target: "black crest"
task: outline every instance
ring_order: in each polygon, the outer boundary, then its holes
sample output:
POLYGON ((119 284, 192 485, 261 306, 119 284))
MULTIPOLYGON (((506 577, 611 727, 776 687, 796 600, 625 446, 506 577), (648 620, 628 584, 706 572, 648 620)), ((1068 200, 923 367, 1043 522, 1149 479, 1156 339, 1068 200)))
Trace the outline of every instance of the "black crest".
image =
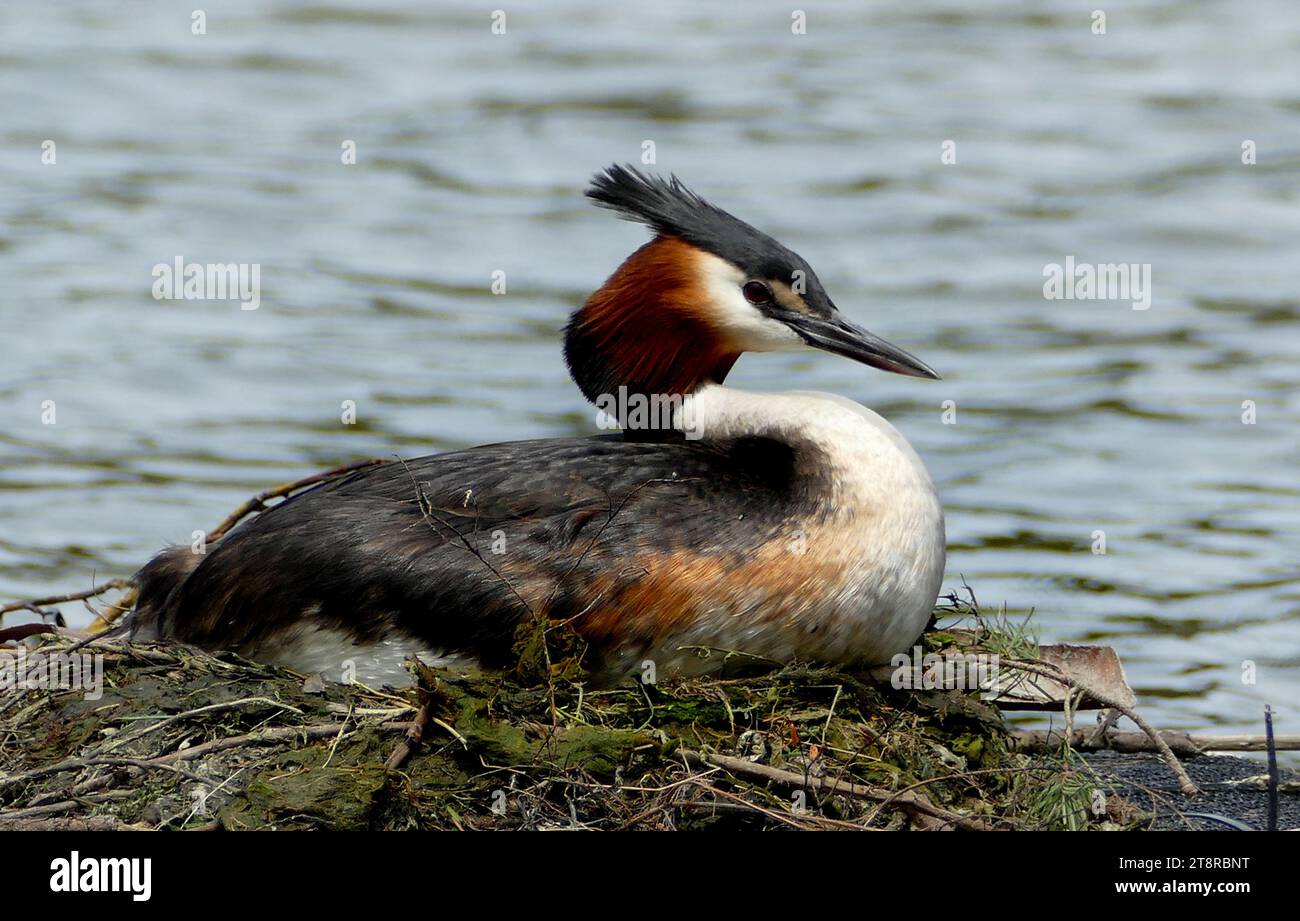
POLYGON ((732 263, 753 277, 779 279, 789 282, 796 271, 801 271, 805 280, 805 299, 814 304, 827 297, 807 262, 771 237, 725 211, 714 206, 684 186, 675 175, 668 178, 649 176, 630 166, 614 165, 595 175, 586 195, 602 206, 615 211, 625 218, 645 224, 659 234, 676 237, 732 263))

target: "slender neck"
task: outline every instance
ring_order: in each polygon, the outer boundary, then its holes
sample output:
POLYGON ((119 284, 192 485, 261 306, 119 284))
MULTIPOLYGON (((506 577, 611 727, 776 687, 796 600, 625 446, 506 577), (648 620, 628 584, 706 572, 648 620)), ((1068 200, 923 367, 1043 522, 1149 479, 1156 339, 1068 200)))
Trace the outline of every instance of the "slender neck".
POLYGON ((688 395, 704 384, 722 382, 739 356, 705 320, 701 311, 705 296, 699 285, 698 250, 675 237, 660 236, 636 250, 572 317, 565 331, 565 357, 574 381, 589 401, 623 395, 656 398, 688 395))

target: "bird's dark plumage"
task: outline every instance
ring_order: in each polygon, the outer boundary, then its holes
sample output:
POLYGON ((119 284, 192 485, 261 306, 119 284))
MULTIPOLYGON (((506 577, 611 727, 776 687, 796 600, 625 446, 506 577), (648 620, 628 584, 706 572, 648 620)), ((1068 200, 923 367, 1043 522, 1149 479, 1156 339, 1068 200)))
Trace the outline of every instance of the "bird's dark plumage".
POLYGON ((639 579, 638 555, 647 552, 705 555, 737 568, 797 510, 815 513, 817 484, 797 476, 791 447, 758 437, 707 443, 633 443, 614 436, 500 444, 367 468, 299 494, 241 525, 198 557, 179 547, 141 572, 135 626, 195 645, 254 652, 307 618, 313 626, 338 631, 358 643, 373 643, 396 630, 447 652, 468 651, 490 665, 507 660, 518 620, 530 611, 581 624, 584 614, 618 603, 618 595, 639 579))

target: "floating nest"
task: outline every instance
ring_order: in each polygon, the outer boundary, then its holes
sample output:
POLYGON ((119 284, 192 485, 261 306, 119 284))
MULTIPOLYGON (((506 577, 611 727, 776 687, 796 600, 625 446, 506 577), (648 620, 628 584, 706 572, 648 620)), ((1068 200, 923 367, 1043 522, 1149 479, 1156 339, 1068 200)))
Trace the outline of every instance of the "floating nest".
POLYGON ((1140 827, 1150 819, 1069 749, 1040 756, 1020 753, 999 711, 976 693, 895 689, 864 674, 828 668, 767 666, 725 655, 721 675, 595 690, 584 683, 577 656, 540 630, 519 640, 520 666, 510 674, 456 673, 410 662, 415 685, 401 692, 347 685, 183 647, 126 645, 99 638, 88 645, 52 637, 35 651, 102 655, 101 695, 72 690, 10 692, 0 699, 0 827, 227 829, 778 829, 1067 829, 1140 827))
MULTIPOLYGON (((44 622, 0 630, 0 680, 19 656, 88 655, 103 669, 94 694, 64 681, 0 692, 0 828, 140 829, 698 829, 1109 829, 1189 826, 1186 795, 1201 793, 1167 742, 1132 709, 1074 681, 1063 698, 1067 712, 1086 695, 1135 721, 1158 755, 1118 762, 1074 751, 1076 735, 1088 749, 1098 734, 1014 733, 993 704, 975 692, 897 689, 874 673, 795 665, 780 667, 716 650, 718 675, 595 689, 584 679, 581 642, 561 626, 526 618, 516 638, 517 667, 508 673, 457 673, 410 663, 414 687, 401 692, 348 685, 178 646, 128 645, 101 636, 73 642, 52 605, 82 600, 101 630, 129 610, 136 596, 130 580, 114 579, 84 591, 0 605, 0 616, 17 611, 39 614, 44 622), (104 610, 90 604, 111 591, 122 595, 104 610)), ((967 598, 949 594, 935 616, 954 617, 967 628, 927 631, 921 650, 995 655, 1030 675, 1063 678, 1037 658, 1040 647, 1026 625, 986 616, 967 587, 967 598)), ((1224 810, 1276 828, 1278 783, 1270 778, 1268 823, 1262 823, 1257 765, 1242 759, 1206 758, 1217 767, 1199 772, 1219 789, 1224 810)), ((382 460, 351 463, 261 492, 243 503, 208 534, 210 543, 274 501, 382 460)), ((1282 809, 1288 827, 1300 825, 1300 800, 1292 796, 1282 809)), ((1200 750, 1188 739, 1182 754, 1200 750)))

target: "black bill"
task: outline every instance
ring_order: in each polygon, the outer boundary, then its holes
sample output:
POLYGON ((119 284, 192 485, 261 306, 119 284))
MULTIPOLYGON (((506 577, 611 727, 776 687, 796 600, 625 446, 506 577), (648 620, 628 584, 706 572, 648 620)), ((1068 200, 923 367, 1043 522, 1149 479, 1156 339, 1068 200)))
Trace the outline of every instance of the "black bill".
POLYGON ((782 314, 781 319, 811 346, 846 357, 885 371, 921 378, 939 380, 940 375, 919 359, 870 332, 851 323, 837 314, 827 318, 801 313, 790 312, 782 314))

